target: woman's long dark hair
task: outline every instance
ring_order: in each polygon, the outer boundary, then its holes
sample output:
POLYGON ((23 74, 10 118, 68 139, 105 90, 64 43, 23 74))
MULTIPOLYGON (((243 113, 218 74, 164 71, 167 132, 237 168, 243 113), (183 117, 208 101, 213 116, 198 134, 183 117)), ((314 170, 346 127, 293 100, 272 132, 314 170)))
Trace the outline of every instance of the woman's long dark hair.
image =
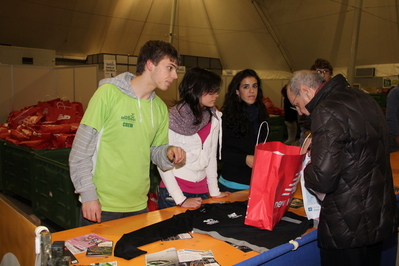
POLYGON ((249 132, 249 119, 247 115, 246 108, 248 104, 240 99, 237 94, 237 92, 239 89, 241 81, 245 78, 249 77, 253 77, 257 80, 258 86, 258 93, 254 104, 258 110, 258 122, 260 123, 268 119, 268 115, 266 107, 262 100, 263 98, 263 94, 261 81, 259 77, 255 71, 251 69, 244 69, 236 74, 233 78, 228 87, 228 90, 225 96, 224 101, 222 108, 223 116, 223 123, 237 135, 240 136, 247 136, 249 132))
MULTIPOLYGON (((200 97, 205 94, 212 93, 219 93, 222 81, 221 77, 217 74, 208 70, 201 68, 197 67, 193 67, 186 72, 179 86, 179 90, 180 100, 175 103, 175 105, 180 105, 180 109, 184 104, 188 104, 193 113, 195 118, 194 125, 197 125, 201 123, 203 115, 203 111, 200 102, 200 97)), ((205 108, 210 112, 210 106, 205 108)))

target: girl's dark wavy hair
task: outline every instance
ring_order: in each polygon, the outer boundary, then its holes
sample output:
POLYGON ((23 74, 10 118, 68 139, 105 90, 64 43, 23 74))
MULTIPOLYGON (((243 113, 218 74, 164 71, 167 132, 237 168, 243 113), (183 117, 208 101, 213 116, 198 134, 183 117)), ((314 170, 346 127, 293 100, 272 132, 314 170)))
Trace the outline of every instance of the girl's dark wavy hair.
POLYGON ((239 90, 240 84, 243 79, 249 77, 253 77, 257 80, 258 86, 258 92, 256 100, 254 104, 258 110, 258 120, 260 123, 268 119, 268 115, 266 107, 262 100, 263 98, 263 94, 261 81, 259 77, 255 71, 251 69, 244 69, 236 74, 233 78, 228 87, 228 90, 225 96, 224 101, 222 108, 223 116, 223 123, 230 129, 238 136, 247 136, 249 132, 249 125, 250 123, 246 113, 245 108, 248 105, 238 97, 236 91, 239 90))
MULTIPOLYGON (((179 90, 180 100, 174 103, 181 107, 186 104, 188 104, 193 113, 195 118, 194 125, 197 125, 201 123, 203 116, 203 108, 200 103, 200 99, 202 95, 210 93, 219 93, 222 82, 221 77, 217 74, 208 70, 198 67, 193 67, 188 70, 185 74, 179 86, 179 90)), ((210 112, 211 107, 204 107, 210 112)))

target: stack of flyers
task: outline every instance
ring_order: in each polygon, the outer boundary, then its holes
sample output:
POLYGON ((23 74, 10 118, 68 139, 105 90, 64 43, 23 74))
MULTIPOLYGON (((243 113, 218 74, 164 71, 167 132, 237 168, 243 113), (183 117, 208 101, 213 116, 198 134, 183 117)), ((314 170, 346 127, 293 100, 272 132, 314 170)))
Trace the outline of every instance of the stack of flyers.
POLYGON ((85 235, 76 237, 65 241, 65 246, 70 250, 72 254, 76 254, 84 252, 86 252, 89 247, 97 245, 100 243, 105 242, 112 241, 108 239, 93 233, 85 235))
POLYGON ((95 263, 92 263, 88 265, 73 265, 76 266, 116 266, 118 265, 117 261, 114 261, 112 262, 95 263))

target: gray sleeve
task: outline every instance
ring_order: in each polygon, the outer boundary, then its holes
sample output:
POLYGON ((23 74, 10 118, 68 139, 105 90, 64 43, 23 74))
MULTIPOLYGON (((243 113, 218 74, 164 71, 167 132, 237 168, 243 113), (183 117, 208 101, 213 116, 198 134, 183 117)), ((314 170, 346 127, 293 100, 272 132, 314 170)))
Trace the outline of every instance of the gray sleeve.
POLYGON ((169 161, 169 160, 166 155, 167 153, 167 147, 168 149, 169 145, 162 145, 160 146, 152 146, 151 149, 151 161, 160 168, 164 171, 165 171, 173 167, 174 165, 174 163, 169 161))
POLYGON ((69 157, 70 176, 75 188, 75 193, 76 193, 81 195, 81 202, 85 202, 99 199, 96 193, 96 188, 92 180, 93 172, 93 157, 96 149, 99 133, 93 128, 86 125, 81 124, 77 130, 69 157))

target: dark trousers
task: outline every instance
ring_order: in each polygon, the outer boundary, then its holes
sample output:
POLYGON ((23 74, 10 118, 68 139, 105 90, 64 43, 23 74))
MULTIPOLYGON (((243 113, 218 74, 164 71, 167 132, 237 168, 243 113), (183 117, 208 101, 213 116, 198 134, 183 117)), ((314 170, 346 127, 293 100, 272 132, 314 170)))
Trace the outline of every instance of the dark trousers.
MULTIPOLYGON (((143 213, 147 213, 148 212, 148 208, 146 208, 144 209, 139 211, 131 212, 124 212, 126 213, 120 212, 110 212, 102 211, 101 216, 101 222, 104 222, 114 220, 121 218, 128 217, 143 213)), ((93 222, 88 220, 83 217, 82 212, 81 210, 80 213, 80 226, 84 226, 89 225, 96 224, 96 222, 93 222)))
MULTIPOLYGON (((159 190, 158 201, 158 205, 159 209, 162 209, 177 206, 175 202, 169 193, 166 188, 161 188, 160 186, 159 190)), ((188 198, 194 198, 199 197, 203 199, 208 199, 210 194, 206 193, 195 194, 184 192, 182 194, 188 198)))
POLYGON ((380 242, 375 244, 361 247, 360 248, 344 249, 320 249, 321 263, 322 266, 375 266, 379 266, 380 264, 382 252, 382 242, 380 242))

